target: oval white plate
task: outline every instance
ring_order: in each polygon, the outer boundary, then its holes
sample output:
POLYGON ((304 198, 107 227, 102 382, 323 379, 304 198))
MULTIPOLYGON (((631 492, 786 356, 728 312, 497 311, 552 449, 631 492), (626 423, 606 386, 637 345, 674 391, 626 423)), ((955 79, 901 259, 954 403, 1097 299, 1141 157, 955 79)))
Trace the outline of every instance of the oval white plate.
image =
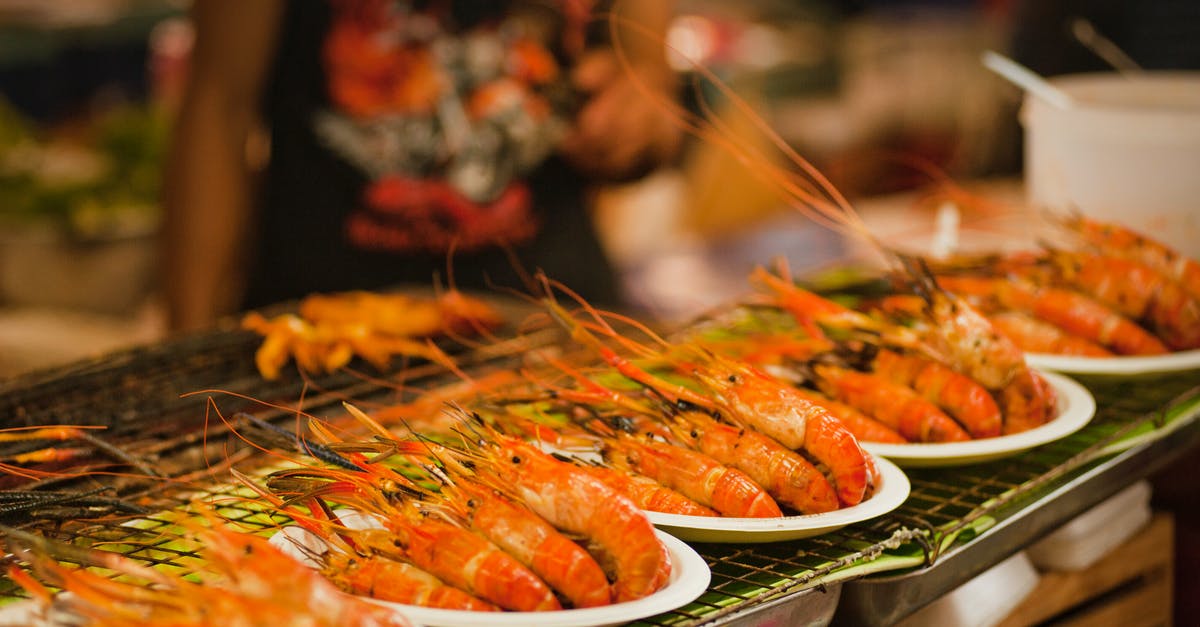
POLYGON ((927 467, 961 465, 985 462, 1013 455, 1067 436, 1085 426, 1094 416, 1096 407, 1094 399, 1089 391, 1078 383, 1060 374, 1041 372, 1057 393, 1058 415, 1055 419, 1039 427, 1015 434, 963 442, 941 443, 890 444, 863 442, 863 447, 879 456, 885 457, 904 467, 927 467))
POLYGON ((772 518, 737 518, 692 516, 652 512, 645 512, 655 526, 683 540, 719 543, 758 543, 782 541, 821 535, 855 523, 878 517, 900 506, 908 496, 911 485, 902 470, 893 463, 877 457, 876 461, 881 475, 882 484, 870 498, 857 505, 826 513, 772 518))
MULTIPOLYGON (((698 597, 709 587, 711 572, 705 560, 687 544, 661 531, 655 532, 666 547, 671 558, 672 570, 667 586, 642 599, 600 607, 544 612, 479 612, 429 608, 370 599, 374 603, 393 608, 418 625, 433 627, 512 627, 527 626, 550 627, 602 627, 622 624, 663 613, 684 606, 698 597)), ((321 540, 302 531, 298 533, 283 533, 299 527, 286 527, 271 537, 272 543, 294 557, 299 556, 293 543, 298 541, 310 549, 321 549, 308 544, 312 542, 323 544, 321 540)))
POLYGON ((1026 353, 1026 361, 1032 367, 1066 373, 1082 374, 1131 375, 1158 372, 1182 371, 1200 368, 1200 349, 1155 356, 1089 357, 1068 356, 1033 353, 1026 353))

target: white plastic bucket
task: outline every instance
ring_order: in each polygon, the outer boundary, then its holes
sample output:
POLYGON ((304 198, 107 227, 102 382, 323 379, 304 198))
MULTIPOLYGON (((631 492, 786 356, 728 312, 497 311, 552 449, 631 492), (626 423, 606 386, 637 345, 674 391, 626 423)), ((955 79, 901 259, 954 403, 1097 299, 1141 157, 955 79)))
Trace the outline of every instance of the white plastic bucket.
POLYGON ((1131 75, 1113 73, 1068 75, 1050 81, 1071 96, 1076 105, 1062 110, 1027 94, 1020 116, 1025 130, 1025 175, 1028 198, 1033 205, 1061 211, 1077 209, 1088 216, 1125 225, 1163 242, 1194 258, 1200 258, 1200 72, 1149 72, 1131 75))

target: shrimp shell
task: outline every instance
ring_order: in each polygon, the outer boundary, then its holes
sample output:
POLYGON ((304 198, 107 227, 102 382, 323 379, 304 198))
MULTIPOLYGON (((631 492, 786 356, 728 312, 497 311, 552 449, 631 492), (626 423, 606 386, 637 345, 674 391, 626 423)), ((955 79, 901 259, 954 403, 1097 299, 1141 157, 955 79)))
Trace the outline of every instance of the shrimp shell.
POLYGON ((1183 350, 1200 347, 1200 303, 1180 285, 1150 266, 1134 260, 1090 254, 1053 251, 1050 257, 1065 282, 1129 318, 1142 321, 1150 328, 1172 349, 1183 350))
POLYGON ((823 392, 864 412, 897 431, 906 439, 916 442, 949 442, 970 440, 969 435, 953 420, 934 405, 910 389, 875 375, 828 365, 815 365, 814 369, 818 378, 817 383, 823 392))
POLYGON ((542 518, 523 506, 514 503, 494 492, 483 488, 469 489, 461 482, 450 491, 466 490, 459 500, 465 505, 467 520, 471 528, 489 539, 529 568, 568 600, 577 608, 601 606, 611 604, 611 591, 601 567, 584 549, 562 534, 542 518))
POLYGON ((670 554, 656 535, 653 526, 636 504, 576 466, 559 461, 530 444, 506 437, 498 437, 492 452, 492 471, 516 490, 524 503, 560 530, 585 536, 594 548, 602 553, 601 565, 612 568, 614 579, 614 601, 620 602, 642 598, 658 590, 667 583, 671 570, 670 554))
POLYGON ((1200 299, 1200 263, 1183 255, 1158 241, 1120 225, 1095 220, 1077 214, 1057 218, 1060 224, 1074 233, 1088 245, 1104 254, 1134 260, 1145 264, 1178 282, 1193 298, 1200 299))
POLYGON ((606 442, 604 454, 606 458, 620 466, 652 479, 706 506, 713 508, 722 516, 767 518, 782 517, 783 513, 767 492, 743 472, 725 465, 705 454, 682 447, 658 441, 649 440, 643 441, 633 436, 622 434, 606 442))
POLYGON ((647 477, 625 473, 612 468, 583 465, 582 469, 633 501, 643 510, 664 513, 697 516, 714 517, 718 516, 717 512, 647 477))
POLYGON ((988 317, 997 330, 1005 335, 1024 351, 1042 353, 1091 357, 1111 357, 1113 353, 1094 342, 1066 332, 1054 325, 1021 312, 1005 311, 988 317))
POLYGON ((911 388, 928 400, 936 404, 962 425, 973 438, 984 438, 997 436, 1001 433, 1002 419, 999 407, 986 389, 978 383, 944 365, 918 356, 905 355, 884 349, 878 352, 873 364, 873 371, 893 382, 911 388))
POLYGON ((829 512, 838 509, 838 496, 832 485, 814 465, 799 454, 770 438, 751 429, 742 429, 716 421, 704 414, 689 412, 680 415, 684 428, 680 430, 691 446, 721 462, 745 472, 754 482, 763 487, 778 502, 804 514, 829 512))
MULTIPOLYGON (((970 277, 957 277, 943 276, 938 280, 946 289, 971 296, 994 300, 1003 308, 1027 312, 1071 333, 1096 342, 1121 354, 1132 355, 1156 355, 1168 353, 1166 346, 1151 334, 1131 321, 1085 295, 1059 288, 1035 286, 1023 281, 970 277)), ((976 377, 990 389, 998 389, 1004 386, 994 386, 976 377)))
POLYGON ((395 536, 393 541, 403 552, 404 557, 418 567, 457 587, 506 609, 521 611, 543 611, 563 609, 550 588, 536 575, 516 559, 479 535, 444 521, 402 513, 388 518, 384 524, 395 536))
POLYGON ((499 607, 446 584, 436 577, 410 564, 375 556, 367 558, 332 558, 327 561, 326 576, 350 593, 386 601, 435 608, 474 611, 501 611, 499 607))
POLYGON ((887 443, 904 443, 908 441, 895 430, 854 408, 849 405, 831 399, 815 392, 800 388, 796 391, 802 398, 822 407, 846 426, 849 431, 860 441, 887 443))
POLYGON ((794 388, 746 364, 722 358, 714 358, 710 367, 696 372, 697 377, 711 388, 728 417, 734 422, 754 429, 794 450, 803 450, 829 469, 841 503, 857 503, 861 501, 869 483, 869 460, 851 432, 825 409, 802 398, 794 388))

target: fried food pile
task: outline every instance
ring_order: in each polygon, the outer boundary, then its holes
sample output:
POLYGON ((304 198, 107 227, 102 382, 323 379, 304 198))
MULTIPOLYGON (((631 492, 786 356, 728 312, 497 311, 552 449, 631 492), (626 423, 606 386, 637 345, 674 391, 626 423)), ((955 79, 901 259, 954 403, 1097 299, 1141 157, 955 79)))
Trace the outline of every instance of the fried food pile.
POLYGON ((495 308, 481 300, 453 290, 433 298, 405 294, 352 291, 343 293, 310 295, 301 301, 296 314, 287 313, 268 318, 257 312, 251 312, 242 319, 242 327, 265 337, 254 358, 257 368, 265 379, 276 380, 290 359, 294 359, 303 372, 313 374, 332 372, 347 365, 356 355, 380 369, 386 369, 394 355, 437 360, 445 358, 443 352, 431 341, 436 338, 475 336, 496 328, 503 320, 495 308))

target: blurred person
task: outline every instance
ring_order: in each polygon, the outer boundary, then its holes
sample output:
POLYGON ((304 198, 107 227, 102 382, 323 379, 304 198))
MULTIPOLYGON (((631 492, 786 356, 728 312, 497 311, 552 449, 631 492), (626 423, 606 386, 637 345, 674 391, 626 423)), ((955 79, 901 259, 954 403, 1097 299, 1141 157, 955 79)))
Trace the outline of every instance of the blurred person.
POLYGON ((626 73, 607 38, 608 23, 591 17, 604 9, 584 0, 526 2, 343 0, 315 2, 196 0, 192 12, 196 40, 166 176, 165 285, 170 327, 180 330, 204 327, 222 315, 319 292, 413 284, 429 286, 451 261, 457 286, 520 285, 516 267, 540 268, 599 304, 619 301, 615 278, 594 231, 584 202, 588 183, 632 179, 671 159, 680 148, 681 132, 654 98, 675 98, 675 82, 661 45, 673 8, 667 0, 631 2, 614 10, 658 36, 622 32, 621 46, 631 65, 626 73), (269 131, 269 161, 259 183, 248 165, 247 144, 260 117, 269 131))

